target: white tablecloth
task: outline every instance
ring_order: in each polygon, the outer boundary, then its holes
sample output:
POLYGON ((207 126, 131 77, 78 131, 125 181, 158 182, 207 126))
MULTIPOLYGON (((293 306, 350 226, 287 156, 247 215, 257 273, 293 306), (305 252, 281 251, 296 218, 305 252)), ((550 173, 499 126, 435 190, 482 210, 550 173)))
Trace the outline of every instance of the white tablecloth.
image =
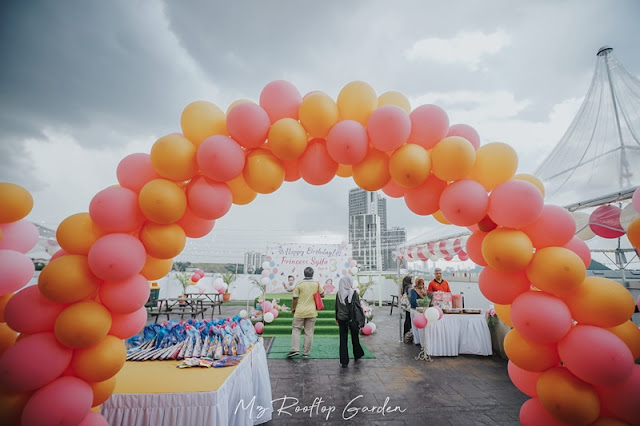
MULTIPOLYGON (((445 314, 442 319, 434 323, 430 323, 423 329, 418 329, 412 324, 412 330, 414 337, 414 343, 419 343, 424 347, 426 342, 427 353, 432 356, 456 356, 460 354, 486 355, 492 355, 491 334, 484 314, 445 314)), ((414 310, 411 310, 411 317, 418 313, 414 310)))
POLYGON ((193 425, 231 425, 235 426, 260 424, 271 420, 273 410, 271 388, 266 353, 261 339, 241 362, 217 391, 188 393, 114 394, 101 406, 101 412, 110 425, 126 426, 193 425))

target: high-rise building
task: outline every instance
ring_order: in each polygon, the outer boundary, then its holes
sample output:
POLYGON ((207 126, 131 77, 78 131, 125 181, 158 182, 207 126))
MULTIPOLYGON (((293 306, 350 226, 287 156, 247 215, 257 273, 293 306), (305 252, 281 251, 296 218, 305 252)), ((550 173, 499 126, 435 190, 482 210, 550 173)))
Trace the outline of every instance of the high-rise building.
POLYGON ((397 270, 397 262, 393 252, 399 244, 406 242, 406 232, 404 228, 395 226, 388 229, 382 234, 382 245, 381 249, 382 255, 382 262, 384 270, 397 270))
POLYGON ((245 252, 244 257, 244 269, 245 273, 252 274, 258 269, 262 268, 262 264, 266 259, 266 255, 262 254, 259 252, 249 251, 251 252, 245 252))

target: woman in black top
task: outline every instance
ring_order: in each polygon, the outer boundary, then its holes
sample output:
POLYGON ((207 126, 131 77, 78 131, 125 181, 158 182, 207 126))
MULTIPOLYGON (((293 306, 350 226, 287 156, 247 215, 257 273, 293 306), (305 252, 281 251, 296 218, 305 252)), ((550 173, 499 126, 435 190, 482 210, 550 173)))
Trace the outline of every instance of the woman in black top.
MULTIPOLYGON (((409 299, 411 299, 412 281, 412 276, 405 276, 403 279, 403 284, 402 295, 406 294, 409 299)), ((405 317, 404 326, 404 330, 403 337, 409 331, 411 330, 411 319, 409 311, 404 311, 405 317)))
POLYGON ((359 333, 360 329, 364 324, 364 315, 361 308, 359 296, 353 287, 353 279, 349 276, 343 276, 339 282, 339 290, 336 299, 335 309, 336 315, 336 322, 339 326, 340 338, 339 355, 340 353, 340 362, 343 368, 346 368, 349 362, 348 347, 347 337, 350 329, 354 359, 357 360, 364 356, 364 352, 359 342, 359 333))

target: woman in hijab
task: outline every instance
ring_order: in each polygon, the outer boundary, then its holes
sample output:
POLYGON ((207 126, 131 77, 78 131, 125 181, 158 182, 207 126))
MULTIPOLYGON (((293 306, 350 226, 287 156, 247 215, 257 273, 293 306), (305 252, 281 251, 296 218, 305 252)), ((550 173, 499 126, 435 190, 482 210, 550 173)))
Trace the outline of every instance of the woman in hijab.
MULTIPOLYGON (((341 367, 346 368, 349 362, 347 335, 350 329, 354 359, 356 361, 364 356, 364 352, 359 342, 359 332, 361 325, 358 320, 354 315, 358 311, 362 313, 359 296, 353 287, 353 279, 349 276, 343 276, 339 282, 339 288, 335 303, 336 322, 339 326, 340 338, 340 343, 339 350, 341 367)), ((362 321, 365 316, 362 314, 362 321)))
MULTIPOLYGON (((402 295, 406 295, 410 299, 412 287, 412 276, 405 276, 403 279, 403 284, 402 295)), ((404 311, 405 316, 404 327, 404 331, 403 336, 407 334, 407 332, 411 330, 411 319, 409 311, 404 311)))

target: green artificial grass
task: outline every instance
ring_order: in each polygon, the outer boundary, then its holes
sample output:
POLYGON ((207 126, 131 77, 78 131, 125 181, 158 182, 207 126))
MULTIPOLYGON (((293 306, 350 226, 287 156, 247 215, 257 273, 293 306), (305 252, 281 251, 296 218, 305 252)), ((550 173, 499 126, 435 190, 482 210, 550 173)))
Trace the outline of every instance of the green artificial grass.
MULTIPOLYGON (((309 358, 314 359, 339 359, 339 337, 316 336, 318 330, 316 326, 316 335, 314 335, 313 344, 309 358)), ((274 338, 268 356, 269 359, 285 359, 291 348, 291 337, 278 336, 274 338)), ((360 342, 365 354, 363 359, 375 359, 375 357, 367 347, 362 342, 360 342)), ((349 336, 348 342, 349 358, 353 360, 353 355, 349 336)), ((301 335, 300 352, 302 351, 303 339, 301 335)), ((302 358, 301 354, 293 358, 302 358)))
MULTIPOLYGON (((328 295, 323 299, 325 306, 324 310, 318 311, 318 316, 316 320, 315 330, 314 334, 326 336, 339 336, 339 329, 335 322, 335 295, 328 295)), ((293 314, 290 312, 280 312, 277 318, 272 322, 265 325, 262 336, 291 336, 293 314)), ((266 300, 271 301, 275 298, 280 298, 280 305, 285 305, 291 308, 292 298, 292 293, 286 294, 266 294, 266 300)))

